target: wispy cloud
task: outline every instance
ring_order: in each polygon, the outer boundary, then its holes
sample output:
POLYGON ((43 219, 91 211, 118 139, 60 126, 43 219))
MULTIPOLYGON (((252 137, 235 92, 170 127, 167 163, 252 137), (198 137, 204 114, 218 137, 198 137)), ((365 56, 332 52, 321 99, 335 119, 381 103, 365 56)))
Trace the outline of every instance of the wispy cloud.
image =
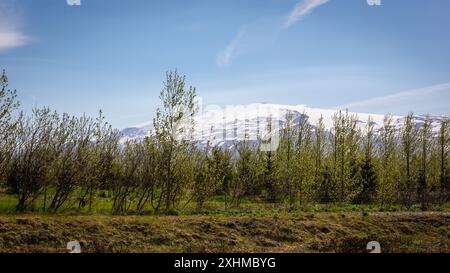
MULTIPOLYGON (((218 67, 226 67, 230 65, 238 53, 241 47, 241 42, 244 36, 246 36, 246 25, 240 29, 240 30, 227 46, 227 47, 218 54, 216 62, 218 67)), ((327 3, 330 0, 301 0, 293 9, 290 14, 287 18, 282 28, 287 28, 291 26, 296 22, 311 12, 318 7, 327 3)), ((276 36, 276 33, 280 31, 278 27, 275 31, 273 36, 276 36)), ((268 36, 266 31, 265 36, 268 36)), ((259 26, 255 28, 259 28, 259 26)))
POLYGON ((1 0, 0 3, 0 51, 25 45, 30 39, 26 35, 22 33, 21 28, 21 17, 17 9, 15 1, 9 0, 1 0))
POLYGON ((336 109, 348 109, 352 111, 365 111, 391 113, 396 113, 412 111, 424 111, 434 113, 448 113, 448 109, 450 109, 450 102, 449 98, 450 94, 450 83, 443 83, 445 84, 440 84, 402 92, 396 93, 391 95, 372 98, 370 99, 334 107, 336 109))
POLYGON ((246 32, 246 28, 245 27, 246 26, 242 27, 238 33, 223 51, 220 52, 217 58, 217 65, 220 67, 225 67, 231 64, 231 63, 235 56, 237 52, 237 50, 242 39, 246 32))
POLYGON ((28 40, 26 36, 19 32, 15 31, 4 31, 0 30, 0 51, 3 50, 20 46, 25 45, 28 40))
POLYGON ((287 18, 283 26, 283 28, 287 28, 291 26, 301 19, 305 16, 309 14, 315 9, 327 3, 330 0, 303 0, 295 5, 295 6, 287 18))

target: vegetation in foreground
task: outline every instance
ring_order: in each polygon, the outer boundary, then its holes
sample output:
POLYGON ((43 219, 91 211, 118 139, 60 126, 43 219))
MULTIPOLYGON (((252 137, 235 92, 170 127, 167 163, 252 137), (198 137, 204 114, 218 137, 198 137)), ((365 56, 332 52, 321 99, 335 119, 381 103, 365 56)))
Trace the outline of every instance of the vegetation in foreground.
POLYGON ((379 132, 375 132, 373 122, 369 119, 364 130, 358 127, 358 117, 341 111, 333 116, 334 124, 331 131, 326 131, 321 118, 312 126, 306 115, 295 122, 293 113, 288 113, 281 132, 272 132, 269 119, 266 133, 269 137, 275 133, 280 133, 280 144, 266 152, 256 145, 246 140, 236 142, 232 151, 211 146, 209 140, 202 149, 192 141, 193 117, 196 113, 195 87, 185 88, 185 78, 175 71, 168 73, 160 97, 162 106, 157 110, 153 134, 142 141, 119 142, 120 133, 105 122, 102 112, 96 119, 56 113, 47 108, 33 109, 31 116, 20 112, 15 90, 10 90, 5 72, 0 78, 0 213, 0 252, 64 252, 68 241, 79 240, 84 252, 365 252, 367 241, 380 241, 384 252, 450 252, 449 215, 449 119, 443 116, 436 131, 429 116, 419 124, 414 123, 412 114, 408 115, 401 127, 394 124, 391 116, 387 116, 379 132), (436 212, 422 213, 418 210, 432 210, 436 212))
POLYGON ((203 252, 282 252, 291 253, 314 252, 366 252, 367 243, 374 240, 380 242, 383 252, 450 252, 450 212, 384 212, 382 213, 311 213, 283 214, 259 216, 194 216, 96 216, 28 215, 0 215, 0 252, 67 252, 66 246, 69 241, 79 240, 83 252, 111 253, 116 252, 203 252))
MULTIPOLYGON (((258 145, 268 144, 261 140, 256 146, 244 136, 242 141, 236 142, 232 151, 211 146, 209 139, 204 147, 200 147, 191 139, 195 124, 193 118, 197 111, 195 87, 186 87, 185 78, 175 71, 167 73, 160 95, 161 105, 156 114, 153 134, 142 141, 119 142, 120 133, 108 124, 101 113, 98 118, 78 117, 53 112, 48 108, 34 109, 30 116, 20 112, 15 90, 11 90, 5 72, 0 79, 0 189, 6 193, 6 200, 14 199, 15 211, 41 211, 55 213, 66 209, 94 211, 103 203, 114 214, 142 214, 161 211, 168 213, 194 205, 197 211, 204 211, 207 204, 220 194, 223 210, 240 208, 246 199, 283 208, 287 202, 290 210, 301 209, 317 204, 368 204, 382 207, 400 206, 412 209, 418 202, 423 211, 448 202, 450 195, 450 175, 448 158, 450 143, 448 117, 441 117, 437 126, 428 116, 416 124, 412 114, 408 115, 401 126, 395 125, 392 116, 387 116, 379 132, 375 132, 373 123, 369 118, 365 130, 357 126, 360 121, 356 115, 340 112, 334 115, 332 131, 325 130, 322 119, 310 122, 305 114, 295 122, 293 113, 288 113, 280 132, 273 132, 270 119, 265 130, 269 140, 275 133, 280 135, 279 144, 264 152, 258 145)), ((9 210, 10 204, 1 199, 0 205, 9 210)))

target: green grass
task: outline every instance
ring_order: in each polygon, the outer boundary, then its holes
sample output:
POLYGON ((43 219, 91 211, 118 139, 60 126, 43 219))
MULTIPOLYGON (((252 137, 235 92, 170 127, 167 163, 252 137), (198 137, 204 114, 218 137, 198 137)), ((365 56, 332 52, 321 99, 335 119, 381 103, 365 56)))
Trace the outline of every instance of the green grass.
MULTIPOLYGON (((256 201, 252 198, 245 198, 240 207, 224 210, 223 196, 216 196, 206 203, 203 211, 199 212, 195 209, 195 203, 191 203, 184 209, 174 209, 168 213, 156 213, 147 207, 144 215, 117 216, 111 214, 112 199, 106 194, 100 194, 93 205, 92 211, 88 211, 87 207, 77 210, 74 198, 68 202, 56 214, 37 210, 20 213, 15 212, 16 196, 0 192, 0 252, 65 252, 67 241, 76 240, 80 241, 84 252, 365 252, 365 245, 372 240, 380 241, 384 252, 450 252, 450 203, 439 206, 429 206, 430 212, 420 212, 418 204, 408 208, 397 206, 381 207, 377 205, 369 205, 335 204, 331 205, 317 204, 307 205, 300 209, 290 210, 288 204, 270 204, 256 201)), ((37 200, 36 207, 42 206, 42 200, 37 200)))
MULTIPOLYGON (((381 206, 376 204, 365 205, 345 204, 308 204, 290 211, 288 202, 277 204, 267 203, 248 198, 243 199, 239 208, 229 208, 225 211, 223 195, 216 195, 210 201, 205 203, 203 210, 198 211, 194 202, 189 203, 186 207, 183 207, 184 202, 181 202, 180 208, 172 209, 169 214, 172 215, 181 215, 240 216, 267 216, 284 214, 289 215, 301 215, 307 213, 327 213, 325 212, 340 213, 356 212, 358 213, 381 212, 397 212, 406 211, 417 212, 421 211, 421 206, 418 204, 408 207, 396 205, 381 206)), ((57 214, 66 215, 93 215, 97 214, 104 215, 110 215, 113 202, 111 197, 101 197, 106 195, 102 194, 96 196, 90 212, 87 206, 78 210, 77 206, 77 201, 74 197, 68 201, 58 210, 57 214)), ((0 213, 16 214, 17 197, 15 195, 0 193, 0 213)), ((442 205, 429 205, 428 211, 450 211, 450 202, 442 205)), ((37 199, 35 205, 36 209, 28 211, 38 214, 53 214, 50 212, 42 212, 43 203, 43 199, 37 199)), ((147 204, 143 213, 144 215, 161 214, 156 212, 147 204)), ((129 214, 136 214, 133 210, 129 214)))

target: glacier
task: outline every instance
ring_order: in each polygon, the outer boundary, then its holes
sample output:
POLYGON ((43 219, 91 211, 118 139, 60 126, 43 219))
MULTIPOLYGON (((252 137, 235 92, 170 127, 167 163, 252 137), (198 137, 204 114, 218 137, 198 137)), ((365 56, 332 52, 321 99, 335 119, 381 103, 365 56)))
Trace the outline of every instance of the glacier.
MULTIPOLYGON (((271 121, 273 132, 283 127, 286 120, 286 116, 289 112, 293 117, 293 124, 297 126, 302 118, 307 118, 310 124, 315 127, 320 117, 322 117, 325 130, 331 131, 333 124, 333 115, 341 111, 337 109, 326 109, 309 107, 305 105, 290 105, 259 103, 254 104, 230 106, 221 107, 217 106, 208 106, 201 109, 194 119, 195 123, 194 131, 192 135, 193 140, 202 146, 208 142, 213 145, 229 147, 233 146, 236 142, 244 139, 244 137, 251 141, 257 141, 264 136, 269 120, 271 121)), ((123 144, 131 140, 141 140, 152 134, 153 128, 153 122, 148 122, 122 129, 120 142, 123 144)), ((377 132, 383 125, 385 115, 354 112, 347 112, 352 115, 356 115, 358 119, 357 126, 363 130, 366 125, 370 116, 377 132)), ((430 116, 432 123, 433 132, 439 131, 439 122, 442 116, 430 116)), ((399 128, 403 125, 405 116, 392 116, 395 126, 399 128)), ((424 123, 425 115, 414 115, 414 123, 418 126, 424 123)))

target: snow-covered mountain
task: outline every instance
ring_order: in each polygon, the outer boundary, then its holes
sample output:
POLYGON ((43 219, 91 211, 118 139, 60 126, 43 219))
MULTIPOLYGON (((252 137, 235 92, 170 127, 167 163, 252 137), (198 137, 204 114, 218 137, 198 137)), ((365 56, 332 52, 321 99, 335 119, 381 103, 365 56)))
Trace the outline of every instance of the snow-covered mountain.
MULTIPOLYGON (((266 134, 269 120, 271 120, 272 130, 275 131, 284 125, 286 118, 286 114, 291 113, 293 117, 294 124, 298 124, 301 119, 307 117, 310 124, 315 126, 320 117, 323 117, 324 126, 326 130, 331 130, 333 123, 333 116, 340 110, 312 108, 304 105, 255 104, 231 106, 222 108, 216 107, 209 107, 200 110, 199 114, 195 118, 196 124, 193 138, 201 145, 209 141, 214 145, 230 147, 237 141, 242 140, 245 136, 252 141, 256 141, 266 134)), ((142 139, 151 133, 153 126, 151 122, 141 124, 122 130, 122 135, 121 142, 124 143, 129 140, 142 139)), ((369 115, 374 123, 375 130, 378 130, 383 125, 384 115, 363 113, 358 113, 348 112, 351 114, 356 114, 358 118, 358 126, 362 128, 366 126, 369 115)), ((400 116, 393 116, 394 123, 397 127, 401 127, 404 121, 404 117, 400 116)), ((432 116, 433 124, 433 130, 438 130, 440 117, 432 116)), ((424 116, 415 116, 414 121, 419 126, 424 120, 424 116)))

